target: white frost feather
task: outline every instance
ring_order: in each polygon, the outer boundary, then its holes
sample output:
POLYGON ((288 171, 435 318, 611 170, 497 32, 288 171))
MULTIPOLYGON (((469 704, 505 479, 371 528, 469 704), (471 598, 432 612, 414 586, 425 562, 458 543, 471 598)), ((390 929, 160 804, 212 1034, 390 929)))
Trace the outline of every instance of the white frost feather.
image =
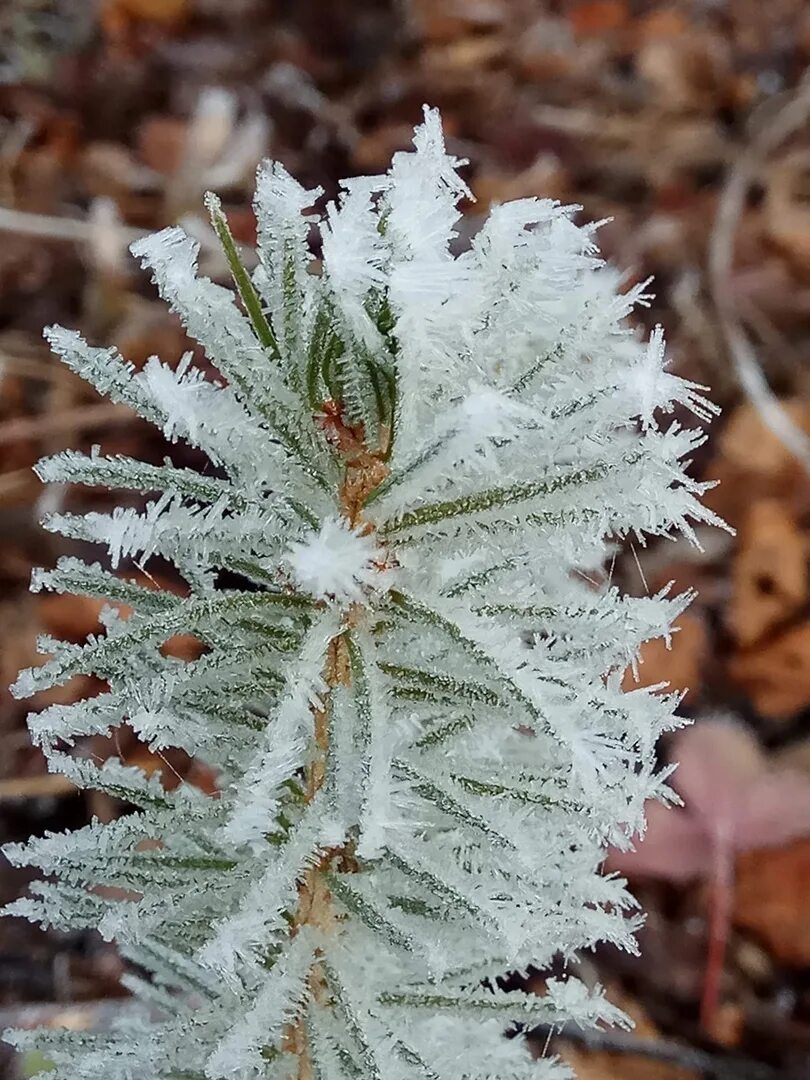
POLYGON ((389 575, 383 567, 385 557, 373 535, 364 535, 361 528, 351 528, 342 518, 332 517, 325 520, 317 533, 313 531, 306 540, 293 542, 288 549, 288 559, 293 579, 298 587, 315 598, 355 602, 363 598, 364 590, 379 590, 384 588, 389 575))
POLYGON ((623 881, 600 874, 606 844, 628 845, 643 823, 645 803, 666 791, 655 742, 680 722, 660 686, 622 689, 645 641, 667 637, 687 598, 627 597, 601 582, 621 536, 686 535, 714 519, 683 467, 704 435, 680 426, 687 410, 706 420, 716 411, 697 386, 668 373, 660 328, 643 344, 624 320, 646 298, 597 257, 594 226, 577 226, 572 208, 533 198, 494 208, 468 251, 455 252, 460 200, 469 197, 434 110, 426 110, 411 153, 398 153, 385 176, 344 181, 338 201, 319 214, 320 190, 306 190, 278 163, 261 167, 257 182, 258 265, 250 279, 236 272, 243 300, 197 273, 198 244, 173 227, 133 248, 219 373, 202 373, 188 356, 173 371, 152 358, 139 373, 113 349, 89 347, 75 332, 50 327, 47 338, 71 368, 175 438, 194 443, 211 459, 201 470, 63 453, 40 475, 136 493, 111 513, 54 514, 47 526, 79 542, 106 545, 106 568, 64 559, 34 585, 107 598, 131 617, 101 616, 102 630, 84 645, 40 639, 48 660, 20 676, 14 693, 27 695, 91 673, 111 688, 90 700, 48 707, 30 725, 52 766, 137 807, 123 819, 10 847, 8 858, 53 876, 13 910, 60 929, 93 927, 138 947, 143 1005, 166 1013, 157 1027, 125 1017, 109 1045, 81 1033, 43 1033, 41 1049, 63 1079, 96 1080, 206 1076, 213 1080, 281 1080, 297 1073, 288 1024, 305 1020, 314 1076, 402 1080, 560 1080, 568 1070, 550 1057, 533 1062, 522 1039, 503 1040, 507 1023, 621 1023, 618 1010, 574 980, 548 982, 546 995, 498 996, 474 988, 506 969, 551 968, 602 941, 632 950, 639 921, 623 881), (176 746, 211 763, 213 798, 185 784, 170 792, 130 767, 90 767, 65 756, 87 736, 111 734, 125 722, 156 749, 176 746), (134 560, 148 576, 157 559, 171 561, 190 595, 147 590, 125 572, 134 560), (386 476, 351 524, 339 511, 341 485, 386 476), (181 658, 165 645, 179 633, 195 651, 181 658), (314 229, 321 235, 322 273, 313 274, 314 229), (677 405, 678 423, 658 424, 677 405), (358 473, 374 453, 375 473, 358 473))

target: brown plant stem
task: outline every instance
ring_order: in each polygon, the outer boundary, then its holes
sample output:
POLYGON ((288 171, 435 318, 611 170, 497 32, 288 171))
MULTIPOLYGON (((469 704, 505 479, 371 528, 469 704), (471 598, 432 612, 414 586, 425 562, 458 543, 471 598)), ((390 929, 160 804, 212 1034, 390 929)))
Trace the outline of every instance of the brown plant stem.
POLYGON ((709 931, 708 948, 700 1008, 700 1022, 704 1031, 711 1036, 720 1001, 720 989, 729 935, 734 886, 734 864, 733 851, 729 843, 718 842, 715 846, 712 862, 713 869, 709 889, 709 931))
MULTIPOLYGON (((306 871, 298 889, 298 905, 294 917, 291 932, 294 936, 303 925, 311 925, 326 933, 335 932, 336 918, 323 872, 343 851, 330 848, 316 866, 306 871)), ((325 702, 321 709, 313 709, 314 729, 314 752, 306 771, 306 801, 311 802, 324 783, 329 742, 328 706, 325 702)), ((297 1080, 313 1080, 314 1073, 304 1017, 300 1017, 290 1028, 284 1040, 285 1049, 298 1057, 297 1080)), ((336 637, 328 646, 324 675, 328 687, 351 684, 346 645, 342 637, 336 637)), ((327 991, 325 978, 321 966, 316 961, 310 971, 308 982, 311 998, 320 1004, 324 1001, 327 991)))
MULTIPOLYGON (((330 423, 332 439, 347 462, 339 495, 343 513, 352 527, 362 525, 362 507, 367 495, 384 480, 389 470, 380 453, 365 448, 362 430, 345 426, 339 405, 331 410, 330 423)), ((302 925, 314 926, 327 935, 336 933, 339 918, 333 907, 324 872, 331 867, 346 872, 356 872, 359 867, 348 844, 326 850, 316 866, 307 870, 299 886, 297 908, 293 918, 291 934, 295 935, 302 925)), ((305 797, 309 804, 324 784, 330 737, 328 699, 321 708, 313 708, 314 734, 314 752, 306 770, 305 797)), ((329 688, 352 685, 349 649, 342 633, 329 643, 325 662, 324 679, 329 688)), ((304 1016, 291 1025, 283 1041, 284 1049, 298 1057, 297 1080, 314 1080, 314 1069, 304 1016)), ((322 965, 316 960, 309 973, 308 983, 311 999, 321 1005, 328 998, 328 988, 322 965)), ((358 625, 363 609, 355 603, 347 612, 347 627, 358 625)))

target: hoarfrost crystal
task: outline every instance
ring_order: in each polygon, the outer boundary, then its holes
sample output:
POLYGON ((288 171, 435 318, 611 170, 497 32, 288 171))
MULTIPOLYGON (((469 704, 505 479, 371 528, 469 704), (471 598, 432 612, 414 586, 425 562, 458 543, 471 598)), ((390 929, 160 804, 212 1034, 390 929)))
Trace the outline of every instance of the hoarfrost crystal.
POLYGON ((313 533, 305 540, 291 544, 289 559, 295 584, 303 591, 318 599, 336 598, 345 601, 360 601, 363 595, 361 586, 378 587, 384 575, 375 563, 384 558, 372 535, 364 535, 357 527, 352 528, 344 518, 332 517, 323 522, 318 533, 313 533))
POLYGON ((644 641, 666 636, 689 597, 625 597, 600 571, 620 536, 693 534, 694 524, 715 522, 682 465, 704 436, 667 416, 677 404, 705 419, 714 411, 697 387, 665 372, 660 332, 645 346, 623 322, 641 296, 598 259, 592 227, 576 227, 570 209, 532 198, 496 207, 466 252, 452 253, 459 200, 469 194, 444 143, 437 113, 427 110, 412 153, 398 153, 385 176, 350 180, 320 220, 323 260, 317 273, 307 244, 320 191, 305 191, 279 164, 261 167, 257 184, 258 266, 245 270, 216 197, 207 202, 239 296, 198 276, 196 243, 174 227, 133 246, 163 295, 220 374, 212 380, 184 360, 174 372, 153 359, 138 373, 113 350, 90 347, 73 331, 49 328, 52 348, 110 397, 136 409, 167 436, 200 448, 213 465, 201 471, 69 451, 39 464, 42 479, 140 492, 145 508, 51 516, 46 526, 99 547, 102 564, 67 558, 35 575, 33 587, 107 598, 106 632, 80 645, 42 640, 48 660, 20 676, 16 692, 26 696, 86 672, 108 682, 105 694, 31 715, 31 732, 53 769, 131 804, 133 811, 111 822, 8 847, 8 858, 48 875, 8 910, 60 928, 100 927, 138 967, 126 980, 137 1002, 111 1033, 16 1032, 8 1036, 21 1048, 37 1043, 55 1067, 50 1080, 556 1080, 568 1070, 550 1057, 533 1062, 523 1039, 504 1039, 508 1025, 622 1023, 618 1010, 575 978, 577 953, 603 940, 631 949, 639 917, 621 879, 599 873, 606 844, 629 845, 649 797, 666 797, 654 750, 659 734, 677 725, 673 696, 621 686, 644 641), (217 798, 184 784, 172 792, 123 762, 96 765, 84 751, 87 736, 110 732, 125 721, 156 748, 177 745, 216 769, 217 798), (498 976, 561 959, 570 973, 539 996, 498 990, 498 976), (143 587, 127 568, 170 559, 188 586, 183 596, 143 587), (173 659, 160 647, 178 633, 192 634, 205 646, 197 660, 173 659))

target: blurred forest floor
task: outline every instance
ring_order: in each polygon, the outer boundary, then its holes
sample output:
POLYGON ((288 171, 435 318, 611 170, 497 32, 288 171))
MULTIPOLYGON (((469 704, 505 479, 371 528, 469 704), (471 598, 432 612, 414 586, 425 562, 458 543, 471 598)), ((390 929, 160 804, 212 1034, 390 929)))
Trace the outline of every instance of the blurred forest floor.
MULTIPOLYGON (((50 356, 41 339, 42 325, 62 321, 140 365, 154 352, 175 360, 190 346, 126 251, 132 236, 180 220, 201 239, 208 273, 226 278, 200 203, 205 188, 220 191, 239 239, 249 244, 255 228, 249 201, 256 162, 268 153, 333 198, 339 177, 385 170, 392 152, 406 147, 424 101, 441 107, 451 150, 470 161, 465 173, 478 200, 467 208, 462 231, 471 236, 491 202, 536 195, 581 205, 583 219, 602 220, 601 247, 635 281, 653 277, 651 305, 637 314, 645 330, 663 323, 676 371, 709 386, 724 411, 692 466, 702 478, 723 480, 706 498, 738 532, 701 535, 702 551, 680 541, 621 551, 611 573, 632 592, 698 590, 672 641, 646 647, 639 680, 688 690, 681 709, 699 722, 673 749, 690 809, 655 818, 637 857, 614 861, 629 875, 648 914, 638 958, 602 949, 583 963, 583 976, 601 981, 638 1022, 634 1035, 535 1032, 536 1052, 562 1051, 585 1080, 686 1080, 702 1076, 733 1080, 810 1076, 810 123, 810 6, 803 0, 558 0, 60 0, 6 0, 0 7, 0 842, 114 816, 125 808, 47 774, 24 729, 27 706, 4 690, 21 666, 37 662, 37 633, 79 641, 99 628, 97 601, 27 592, 32 566, 51 564, 69 545, 39 529, 36 519, 54 509, 110 506, 115 495, 41 487, 30 468, 39 457, 69 446, 161 460, 166 446, 126 410, 101 401, 50 356), (731 881, 719 873, 722 860, 737 866, 731 881)), ((43 1022, 80 1027, 106 1023, 118 1006, 120 965, 113 949, 91 934, 58 935, 5 919, 0 922, 0 1025, 43 1022)), ((121 755, 173 783, 216 784, 206 766, 177 754, 154 755, 123 728, 114 741, 96 739, 89 753, 121 755)), ((100 686, 85 678, 37 699, 35 707, 94 693, 100 686)), ((0 864, 0 903, 24 891, 25 877, 0 864)), ((176 655, 194 655, 195 641, 176 639, 176 655)), ((31 1067, 0 1057, 11 1077, 31 1067)), ((545 971, 529 980, 541 990, 545 971)))

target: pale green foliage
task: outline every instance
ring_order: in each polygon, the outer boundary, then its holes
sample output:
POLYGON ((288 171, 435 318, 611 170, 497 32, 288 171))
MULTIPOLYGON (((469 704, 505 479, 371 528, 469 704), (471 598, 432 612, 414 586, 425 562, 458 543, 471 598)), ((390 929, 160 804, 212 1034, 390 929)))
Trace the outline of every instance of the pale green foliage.
POLYGON ((55 1067, 52 1080, 269 1080, 298 1074, 285 1034, 294 1023, 305 1036, 317 1080, 550 1080, 568 1073, 551 1059, 533 1063, 522 1040, 502 1038, 508 1024, 620 1021, 617 1010, 573 978, 549 982, 546 996, 505 995, 495 977, 608 941, 630 949, 638 919, 623 882, 598 872, 606 844, 625 845, 642 824, 644 801, 665 791, 653 752, 660 733, 674 726, 672 697, 620 686, 643 641, 667 634, 689 597, 625 597, 599 574, 616 536, 670 535, 711 519, 681 463, 703 436, 657 420, 679 402, 705 419, 712 410, 694 386, 665 373, 660 333, 643 345, 622 321, 638 300, 597 257, 591 233, 550 201, 524 200, 496 208, 464 255, 449 251, 464 185, 445 151, 437 115, 428 112, 411 154, 397 154, 388 175, 351 181, 321 221, 323 272, 311 272, 306 212, 316 200, 276 164, 261 168, 257 188, 258 269, 247 274, 216 199, 208 203, 240 296, 197 276, 195 243, 175 228, 134 245, 163 295, 223 377, 209 381, 186 360, 174 371, 153 360, 136 373, 111 349, 90 348, 73 332, 51 327, 47 338, 71 367, 213 462, 207 473, 70 451, 40 464, 41 477, 150 494, 144 509, 53 516, 47 527, 108 548, 107 568, 66 559, 35 576, 34 587, 107 597, 106 632, 82 646, 44 640, 47 663, 21 675, 16 692, 22 696, 85 672, 109 680, 109 693, 71 706, 54 705, 31 718, 31 731, 56 771, 134 804, 127 817, 8 849, 10 860, 56 874, 9 910, 58 927, 97 926, 147 972, 128 981, 143 1005, 110 1034, 15 1034, 18 1046, 36 1042, 55 1067), (180 746, 218 769, 218 799, 183 785, 172 793, 116 760, 99 767, 83 754, 83 736, 111 731, 125 720, 153 747, 180 746), (315 865, 326 875, 338 928, 309 925, 290 935, 303 874, 315 865), (142 588, 116 569, 155 557, 171 560, 189 585, 184 597, 142 588), (329 742, 322 787, 308 799, 316 710, 325 713, 329 742), (159 646, 179 632, 196 635, 207 648, 196 662, 166 658, 159 646), (356 469, 378 469, 348 521, 347 485, 356 469), (339 638, 350 677, 336 687, 325 660, 339 638), (351 852, 354 863, 323 859, 328 848, 351 852), (313 997, 312 965, 321 973, 322 991, 313 997))

